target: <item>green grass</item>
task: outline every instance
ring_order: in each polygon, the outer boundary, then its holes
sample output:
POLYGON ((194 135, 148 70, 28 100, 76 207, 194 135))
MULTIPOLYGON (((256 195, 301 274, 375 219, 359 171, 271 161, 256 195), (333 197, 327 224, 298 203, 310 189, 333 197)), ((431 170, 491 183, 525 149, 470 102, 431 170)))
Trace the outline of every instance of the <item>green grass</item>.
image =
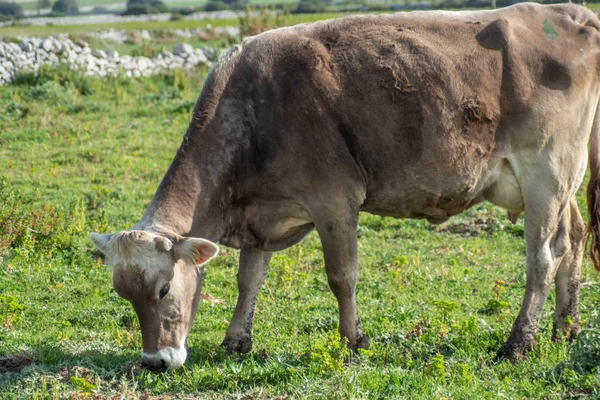
POLYGON ((33 10, 37 10, 37 1, 32 1, 34 2, 27 2, 19 3, 25 12, 26 11, 33 10))
MULTIPOLYGON (((81 9, 81 7, 91 6, 104 7, 108 5, 122 3, 127 1, 119 0, 77 0, 77 3, 81 9)), ((25 11, 30 10, 37 10, 37 1, 29 1, 25 2, 19 3, 25 11)))
MULTIPOLYGON (((506 338, 521 303, 525 285, 525 249, 522 218, 513 226, 500 209, 484 203, 438 227, 416 220, 398 220, 363 214, 360 219, 359 244, 361 275, 358 287, 359 310, 364 331, 371 337, 371 349, 346 362, 347 353, 337 340, 337 305, 327 285, 319 239, 313 232, 299 245, 274 255, 266 284, 261 289, 256 313, 253 351, 245 356, 228 355, 219 345, 235 306, 237 251, 225 248, 207 268, 203 291, 224 302, 202 302, 188 342, 190 355, 184 367, 170 373, 152 373, 137 367, 142 340, 133 308, 113 292, 110 271, 102 265, 87 235, 90 230, 109 232, 130 228, 141 216, 180 143, 206 71, 135 80, 96 80, 62 70, 44 70, 39 77, 23 76, 15 85, 0 87, 0 176, 0 258, 0 366, 11 355, 24 354, 34 362, 18 372, 0 374, 0 398, 163 398, 171 396, 210 398, 395 398, 426 399, 567 398, 600 396, 600 343, 598 307, 598 277, 587 260, 583 268, 581 298, 582 337, 574 344, 550 342, 554 293, 549 294, 535 348, 520 365, 494 362, 495 353, 506 338), (451 309, 444 324, 444 308, 451 309)), ((586 208, 582 189, 578 196, 580 209, 586 208)))
MULTIPOLYGON (((223 19, 221 20, 194 20, 164 21, 134 22, 114 24, 99 24, 56 26, 30 26, 0 27, 0 38, 9 38, 23 35, 30 36, 46 37, 54 34, 63 33, 78 35, 112 29, 139 30, 143 29, 152 30, 193 28, 198 27, 206 27, 207 23, 214 27, 233 26, 239 26, 239 19, 223 19)), ((343 13, 323 13, 319 14, 297 14, 285 16, 285 25, 288 26, 305 22, 311 22, 343 16, 343 13)))
POLYGON ((281 5, 285 5, 289 6, 294 7, 297 5, 298 1, 296 0, 249 0, 249 4, 250 4, 254 6, 273 5, 277 5, 275 4, 281 5))
MULTIPOLYGON (((202 7, 208 2, 205 0, 190 1, 166 0, 164 2, 170 9, 177 8, 202 7)), ((86 6, 105 7, 109 5, 123 3, 123 0, 79 0, 78 4, 80 8, 86 6)), ((259 6, 280 4, 296 6, 297 0, 249 0, 249 5, 259 6)), ((37 1, 30 1, 19 3, 25 11, 33 10, 37 10, 37 1)), ((123 11, 126 7, 122 7, 123 11)), ((114 11, 116 9, 110 9, 114 11)))
POLYGON ((238 26, 238 19, 229 20, 225 19, 223 20, 196 20, 164 21, 133 22, 114 24, 109 23, 103 24, 72 25, 62 26, 57 25, 51 26, 28 26, 0 27, 0 37, 14 37, 22 35, 44 37, 59 33, 76 34, 82 34, 113 29, 138 30, 146 29, 149 30, 174 29, 179 29, 199 27, 206 27, 207 23, 213 26, 238 26))
POLYGON ((127 43, 116 43, 112 40, 100 39, 89 36, 80 36, 89 44, 92 49, 109 50, 114 50, 118 51, 120 55, 144 56, 153 57, 162 50, 172 51, 174 44, 185 42, 195 47, 206 46, 220 49, 229 47, 236 41, 232 38, 220 38, 205 40, 198 38, 185 38, 171 37, 164 40, 160 40, 152 42, 145 42, 141 44, 127 43))

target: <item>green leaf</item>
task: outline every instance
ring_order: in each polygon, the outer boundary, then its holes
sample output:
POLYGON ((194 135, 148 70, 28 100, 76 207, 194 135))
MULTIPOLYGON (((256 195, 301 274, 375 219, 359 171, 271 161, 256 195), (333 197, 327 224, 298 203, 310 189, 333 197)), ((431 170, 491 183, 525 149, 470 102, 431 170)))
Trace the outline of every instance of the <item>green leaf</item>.
POLYGON ((92 384, 83 378, 74 376, 71 376, 70 381, 74 389, 81 392, 90 393, 91 391, 95 389, 95 385, 92 384))

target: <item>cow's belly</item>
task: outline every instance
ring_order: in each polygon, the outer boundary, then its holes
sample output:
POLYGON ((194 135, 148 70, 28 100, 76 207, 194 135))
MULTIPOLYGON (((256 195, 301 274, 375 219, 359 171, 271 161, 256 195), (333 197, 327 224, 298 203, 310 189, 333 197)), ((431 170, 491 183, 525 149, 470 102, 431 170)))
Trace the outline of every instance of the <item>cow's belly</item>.
POLYGON ((408 195, 401 193, 395 198, 382 203, 370 202, 361 207, 361 211, 365 211, 373 214, 398 218, 415 218, 419 219, 424 218, 433 223, 439 223, 443 222, 449 218, 460 213, 471 206, 483 200, 483 197, 478 193, 421 191, 417 193, 414 191, 408 195))
POLYGON ((367 200, 360 210, 379 215, 400 218, 424 218, 433 223, 440 223, 478 203, 486 200, 513 213, 519 213, 523 211, 523 201, 516 173, 507 159, 500 159, 493 162, 488 168, 482 169, 472 174, 459 173, 448 171, 434 175, 420 176, 416 174, 414 179, 409 179, 395 187, 388 186, 381 192, 376 190, 368 194, 367 200))

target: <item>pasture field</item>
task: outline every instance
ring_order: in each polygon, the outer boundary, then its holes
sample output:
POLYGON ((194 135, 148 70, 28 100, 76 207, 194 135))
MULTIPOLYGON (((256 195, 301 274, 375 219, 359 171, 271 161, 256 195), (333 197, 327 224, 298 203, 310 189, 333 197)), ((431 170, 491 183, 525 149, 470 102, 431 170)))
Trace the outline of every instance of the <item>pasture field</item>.
MULTIPOLYGON (((182 139, 206 70, 140 79, 97 80, 62 70, 45 70, 38 77, 23 76, 12 86, 0 87, 0 329, 0 399, 206 398, 221 399, 304 398, 511 399, 600 398, 600 287, 597 274, 586 259, 582 273, 581 306, 582 335, 575 343, 550 341, 555 296, 552 290, 544 310, 535 350, 517 365, 493 361, 518 311, 525 287, 525 248, 522 216, 514 226, 500 209, 484 203, 437 227, 420 220, 399 220, 364 214, 360 215, 359 244, 361 275, 358 287, 358 301, 363 330, 371 337, 371 348, 351 357, 337 338, 337 304, 327 285, 319 237, 313 232, 301 244, 275 255, 259 297, 254 328, 254 350, 246 355, 229 355, 219 346, 235 307, 237 251, 225 248, 206 268, 203 295, 193 329, 188 338, 189 355, 186 364, 178 370, 162 373, 149 372, 138 367, 142 341, 133 307, 113 292, 110 271, 101 261, 88 236, 89 231, 112 232, 130 228, 140 219, 182 139)), ((584 189, 578 195, 580 208, 585 211, 584 189)))
MULTIPOLYGON (((0 27, 0 39, 11 38, 19 36, 29 36, 46 37, 54 34, 65 33, 75 35, 83 35, 93 32, 102 31, 111 29, 140 30, 144 29, 149 30, 178 29, 201 27, 205 27, 209 24, 214 27, 238 26, 240 22, 239 19, 219 19, 215 20, 190 20, 168 21, 130 22, 115 24, 108 23, 80 25, 73 25, 31 26, 10 26, 0 27)), ((296 24, 340 17, 347 14, 336 12, 329 13, 309 14, 287 14, 283 20, 283 26, 290 26, 296 24)))
POLYGON ((109 23, 74 25, 29 26, 10 26, 0 27, 0 38, 11 38, 19 36, 28 36, 45 37, 61 33, 74 34, 76 35, 112 29, 139 30, 146 29, 150 30, 173 29, 179 29, 199 27, 206 27, 207 23, 213 26, 237 26, 240 22, 236 19, 224 19, 220 20, 190 20, 168 21, 130 22, 119 23, 118 25, 109 23))
MULTIPOLYGON (((84 7, 107 7, 112 11, 124 11, 126 7, 126 0, 77 0, 80 10, 84 7)), ((165 0, 164 2, 170 9, 192 7, 202 7, 206 5, 207 0, 165 0)), ((249 0, 248 4, 252 6, 261 6, 279 4, 284 4, 294 8, 298 2, 297 0, 249 0)), ((28 1, 20 3, 24 10, 37 10, 37 1, 28 1)))

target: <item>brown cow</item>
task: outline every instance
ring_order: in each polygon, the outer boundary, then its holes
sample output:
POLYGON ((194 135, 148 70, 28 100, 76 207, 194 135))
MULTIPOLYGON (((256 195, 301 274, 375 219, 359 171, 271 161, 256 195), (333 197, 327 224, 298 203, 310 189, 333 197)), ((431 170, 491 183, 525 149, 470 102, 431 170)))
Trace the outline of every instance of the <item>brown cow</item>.
POLYGON ((498 356, 516 359, 531 347, 542 309, 553 279, 556 285, 555 332, 569 331, 573 337, 578 331, 578 298, 584 226, 574 198, 586 170, 587 142, 592 132, 590 194, 591 230, 595 239, 598 233, 598 131, 600 24, 593 13, 581 6, 522 4, 499 10, 468 12, 418 12, 350 17, 274 30, 248 39, 222 59, 207 78, 182 143, 145 214, 133 231, 109 235, 90 234, 114 268, 114 290, 133 303, 143 334, 143 364, 153 368, 177 367, 186 360, 185 338, 192 325, 202 281, 202 264, 217 253, 215 242, 241 250, 238 278, 239 298, 223 343, 229 351, 250 351, 254 305, 272 253, 294 245, 315 227, 322 242, 328 282, 339 303, 339 331, 353 349, 368 347, 369 340, 360 330, 354 287, 358 278, 357 225, 359 211, 401 218, 424 218, 438 223, 485 199, 508 210, 512 218, 524 211, 527 248, 527 275, 525 297, 512 331, 498 356), (565 327, 566 315, 574 322, 565 327))

